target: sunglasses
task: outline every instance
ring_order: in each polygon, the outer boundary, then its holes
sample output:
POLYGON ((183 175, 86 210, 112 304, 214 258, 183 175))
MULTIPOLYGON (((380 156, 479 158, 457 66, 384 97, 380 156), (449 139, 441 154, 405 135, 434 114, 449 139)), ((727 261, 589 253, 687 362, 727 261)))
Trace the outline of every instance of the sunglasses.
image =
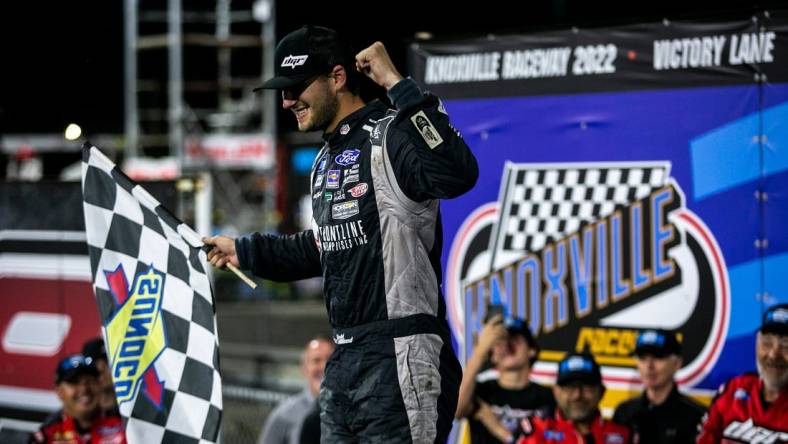
POLYGON ((304 91, 316 80, 324 74, 317 74, 296 85, 286 88, 281 89, 282 100, 297 100, 304 91))

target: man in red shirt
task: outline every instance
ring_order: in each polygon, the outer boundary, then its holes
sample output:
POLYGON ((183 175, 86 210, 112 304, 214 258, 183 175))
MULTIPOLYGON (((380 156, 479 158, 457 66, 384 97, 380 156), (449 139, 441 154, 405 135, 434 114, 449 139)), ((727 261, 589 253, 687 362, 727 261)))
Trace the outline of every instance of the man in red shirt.
POLYGON ((599 367, 591 354, 574 354, 566 357, 559 364, 557 382, 553 389, 558 408, 553 415, 542 418, 536 416, 520 420, 520 437, 514 441, 520 444, 540 444, 544 443, 555 444, 628 444, 631 438, 629 429, 625 426, 613 423, 602 418, 598 406, 605 391, 599 367))
POLYGON ((31 436, 30 443, 84 444, 126 444, 124 428, 120 417, 103 413, 99 404, 98 371, 92 364, 92 360, 80 354, 74 354, 61 361, 56 370, 56 392, 63 405, 62 410, 45 422, 40 429, 31 436))
POLYGON ((734 378, 721 388, 704 419, 701 433, 697 440, 697 444, 736 443, 760 443, 767 444, 788 442, 788 304, 780 304, 770 308, 764 313, 762 325, 756 336, 756 359, 758 374, 747 373, 734 378))

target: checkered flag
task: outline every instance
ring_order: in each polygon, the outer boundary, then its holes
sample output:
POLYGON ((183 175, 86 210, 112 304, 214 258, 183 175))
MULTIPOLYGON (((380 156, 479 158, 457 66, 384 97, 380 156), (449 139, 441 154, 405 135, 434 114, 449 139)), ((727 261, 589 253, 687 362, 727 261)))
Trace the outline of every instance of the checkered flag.
POLYGON ((129 178, 95 147, 86 144, 83 148, 82 181, 84 214, 93 282, 120 410, 126 422, 127 441, 131 443, 211 443, 217 442, 222 410, 221 385, 218 357, 218 340, 212 292, 204 264, 206 260, 200 236, 176 218, 144 189, 129 178))
POLYGON ((670 164, 666 162, 610 162, 606 163, 561 164, 521 164, 507 163, 502 180, 499 200, 501 211, 491 242, 491 249, 494 253, 492 268, 497 269, 523 257, 526 252, 537 252, 546 245, 549 240, 558 240, 578 230, 582 224, 590 223, 612 214, 616 208, 646 197, 654 190, 666 185, 669 177, 670 164))

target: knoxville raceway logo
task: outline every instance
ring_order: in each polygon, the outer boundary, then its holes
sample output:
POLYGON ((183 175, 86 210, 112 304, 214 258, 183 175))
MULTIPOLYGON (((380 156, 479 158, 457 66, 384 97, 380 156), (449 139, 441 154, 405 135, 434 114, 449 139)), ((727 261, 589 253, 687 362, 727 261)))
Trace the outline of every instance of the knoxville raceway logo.
POLYGON ((447 302, 453 326, 466 360, 471 354, 489 304, 504 304, 507 314, 526 319, 543 349, 533 373, 546 379, 556 376, 556 364, 567 352, 589 350, 598 358, 607 383, 633 384, 639 380, 632 355, 637 335, 646 328, 675 329, 683 340, 684 366, 676 375, 678 383, 694 385, 710 371, 719 356, 727 331, 730 307, 730 291, 725 263, 713 234, 693 212, 686 208, 683 190, 670 176, 670 162, 610 162, 565 164, 507 164, 502 178, 499 202, 482 205, 467 217, 454 239, 447 261, 447 302))

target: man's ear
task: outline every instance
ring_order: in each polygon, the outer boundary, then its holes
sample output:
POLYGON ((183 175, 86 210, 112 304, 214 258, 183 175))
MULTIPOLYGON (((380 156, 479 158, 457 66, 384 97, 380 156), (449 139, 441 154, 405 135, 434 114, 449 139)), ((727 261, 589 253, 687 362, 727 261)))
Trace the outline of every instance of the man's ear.
POLYGON ((328 76, 333 79, 335 87, 337 91, 345 87, 347 83, 347 74, 345 68, 341 65, 335 65, 331 72, 328 76))

